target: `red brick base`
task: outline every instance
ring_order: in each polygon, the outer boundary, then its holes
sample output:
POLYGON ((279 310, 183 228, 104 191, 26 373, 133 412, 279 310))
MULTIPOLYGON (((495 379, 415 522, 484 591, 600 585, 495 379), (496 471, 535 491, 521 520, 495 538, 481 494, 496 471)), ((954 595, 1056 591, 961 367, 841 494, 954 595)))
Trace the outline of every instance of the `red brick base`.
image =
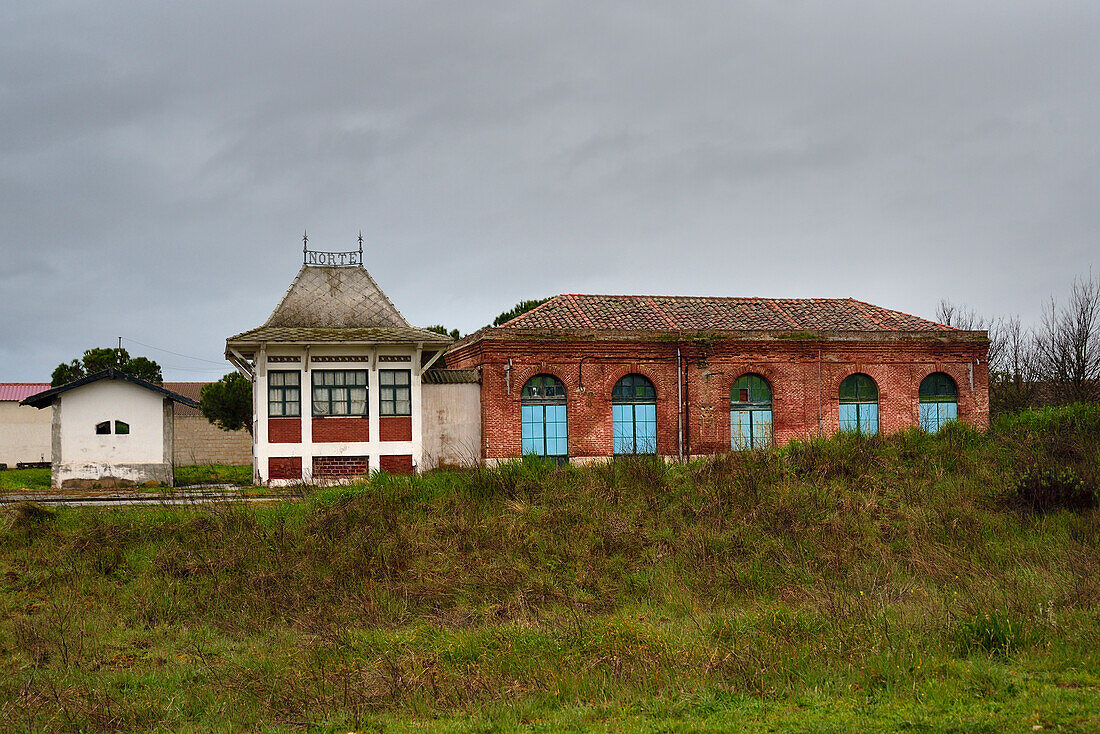
POLYGON ((365 456, 314 456, 313 461, 313 476, 352 476, 369 474, 369 458, 365 456))
POLYGON ((293 480, 301 480, 302 476, 302 461, 301 457, 270 457, 268 460, 268 479, 293 480))
POLYGON ((380 466, 381 470, 393 473, 397 473, 408 474, 414 471, 412 455, 384 455, 380 457, 380 466))

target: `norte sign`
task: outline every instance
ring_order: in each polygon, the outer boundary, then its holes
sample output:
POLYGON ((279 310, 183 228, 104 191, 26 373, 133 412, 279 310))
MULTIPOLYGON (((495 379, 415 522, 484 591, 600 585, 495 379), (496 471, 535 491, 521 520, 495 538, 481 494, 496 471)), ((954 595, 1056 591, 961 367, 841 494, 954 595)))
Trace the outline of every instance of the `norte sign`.
POLYGON ((304 250, 303 252, 305 265, 325 266, 363 266, 363 258, 362 251, 334 252, 328 252, 304 250))

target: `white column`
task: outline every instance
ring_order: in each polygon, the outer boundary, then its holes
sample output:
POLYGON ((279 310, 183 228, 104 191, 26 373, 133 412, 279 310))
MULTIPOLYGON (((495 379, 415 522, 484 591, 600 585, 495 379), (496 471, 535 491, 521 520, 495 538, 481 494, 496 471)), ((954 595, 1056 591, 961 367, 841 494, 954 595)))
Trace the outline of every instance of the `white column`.
POLYGON ((302 362, 300 382, 300 411, 302 455, 302 482, 310 482, 312 478, 312 458, 314 454, 312 438, 312 392, 310 354, 310 350, 307 346, 302 356, 302 362))
POLYGON ((422 466, 423 457, 421 391, 421 373, 422 351, 419 347, 415 352, 410 372, 411 417, 412 458, 415 470, 419 472, 422 466))
MULTIPOLYGON (((378 370, 378 348, 372 348, 370 354, 370 367, 368 373, 368 412, 369 416, 368 425, 370 444, 375 445, 380 445, 380 386, 378 370)), ((372 472, 380 470, 380 458, 378 450, 369 452, 369 467, 372 472)))
POLYGON ((254 436, 253 448, 254 464, 254 474, 259 485, 268 482, 268 458, 269 454, 268 431, 268 397, 266 351, 265 345, 261 345, 257 353, 256 362, 254 388, 254 414, 253 418, 254 436))

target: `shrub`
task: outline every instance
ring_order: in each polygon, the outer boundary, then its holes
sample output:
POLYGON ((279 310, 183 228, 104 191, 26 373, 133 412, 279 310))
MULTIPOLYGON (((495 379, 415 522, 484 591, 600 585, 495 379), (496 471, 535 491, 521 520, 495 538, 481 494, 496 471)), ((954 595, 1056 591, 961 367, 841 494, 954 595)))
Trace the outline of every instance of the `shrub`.
POLYGON ((994 611, 993 613, 978 613, 974 617, 960 621, 956 629, 956 637, 961 653, 967 655, 978 653, 1000 657, 1008 657, 1025 642, 1024 628, 1020 621, 994 611))
POLYGON ((1047 512, 1065 509, 1077 511, 1081 511, 1097 507, 1097 489, 1094 483, 1086 481, 1071 467, 1067 466, 1051 468, 1032 464, 1024 468, 1017 477, 1012 489, 1009 499, 1022 508, 1038 512, 1047 512))
POLYGON ((30 535, 35 535, 39 533, 55 519, 55 512, 35 504, 27 502, 23 502, 16 505, 12 511, 9 528, 11 532, 21 532, 30 535))

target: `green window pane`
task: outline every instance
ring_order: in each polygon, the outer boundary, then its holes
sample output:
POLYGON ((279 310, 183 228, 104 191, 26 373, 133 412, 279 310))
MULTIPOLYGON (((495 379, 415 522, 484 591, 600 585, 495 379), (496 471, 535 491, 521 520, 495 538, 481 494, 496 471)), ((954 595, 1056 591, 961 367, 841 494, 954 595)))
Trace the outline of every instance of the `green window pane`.
POLYGON ((655 401, 656 393, 652 382, 644 376, 636 374, 623 376, 615 385, 611 394, 614 402, 644 402, 655 401))
POLYGON ((839 396, 841 402, 878 402, 878 390, 877 385, 872 378, 864 374, 853 374, 846 378, 840 385, 839 396))
POLYGON ((558 402, 564 401, 566 395, 564 386, 560 380, 554 376, 542 374, 534 376, 524 385, 520 399, 527 400, 558 402))
POLYGON ((940 372, 928 375, 921 383, 919 389, 919 401, 923 403, 928 402, 956 402, 958 393, 955 381, 947 374, 940 372))
POLYGON ((731 403, 741 406, 770 407, 772 399, 772 392, 769 384, 762 376, 754 374, 748 374, 742 376, 735 381, 731 390, 731 403))

